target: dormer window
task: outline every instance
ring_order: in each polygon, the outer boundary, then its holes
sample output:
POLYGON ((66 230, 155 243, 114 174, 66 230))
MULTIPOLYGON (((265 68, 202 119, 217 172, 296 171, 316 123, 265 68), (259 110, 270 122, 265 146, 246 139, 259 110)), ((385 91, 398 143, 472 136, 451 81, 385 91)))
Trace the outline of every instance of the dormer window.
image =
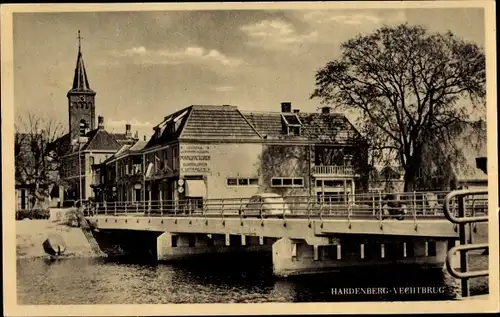
POLYGON ((171 134, 175 133, 176 129, 176 126, 174 122, 172 122, 168 124, 167 129, 167 133, 171 134))
POLYGON ((300 120, 297 115, 298 114, 292 113, 294 114, 281 114, 283 123, 284 133, 288 135, 296 136, 300 136, 301 134, 301 128, 302 124, 300 120))
POLYGON ((293 127, 289 127, 288 132, 289 135, 300 136, 300 125, 299 127, 295 126, 291 126, 293 127))
POLYGON ((161 136, 161 131, 160 127, 156 127, 155 126, 154 131, 155 129, 154 138, 157 139, 161 136))
POLYGON ((174 132, 178 130, 182 121, 181 119, 189 112, 187 110, 185 111, 179 115, 173 120, 174 122, 174 132))

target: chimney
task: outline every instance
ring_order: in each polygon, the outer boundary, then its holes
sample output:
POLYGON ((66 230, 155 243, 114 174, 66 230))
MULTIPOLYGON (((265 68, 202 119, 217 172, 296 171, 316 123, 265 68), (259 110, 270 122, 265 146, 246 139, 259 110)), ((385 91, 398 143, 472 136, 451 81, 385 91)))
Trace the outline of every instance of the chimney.
POLYGON ((131 128, 131 124, 127 123, 125 126, 125 135, 127 138, 132 137, 131 128))
POLYGON ((322 115, 323 114, 330 114, 331 107, 327 106, 325 106, 321 108, 322 115))
POLYGON ((104 130, 104 117, 102 116, 98 116, 98 129, 100 130, 104 130))
POLYGON ((284 113, 289 113, 293 110, 291 110, 292 106, 291 107, 291 102, 281 102, 281 112, 284 113))
POLYGON ((295 109, 294 108, 293 113, 297 113, 296 114, 300 112, 300 109, 295 109))

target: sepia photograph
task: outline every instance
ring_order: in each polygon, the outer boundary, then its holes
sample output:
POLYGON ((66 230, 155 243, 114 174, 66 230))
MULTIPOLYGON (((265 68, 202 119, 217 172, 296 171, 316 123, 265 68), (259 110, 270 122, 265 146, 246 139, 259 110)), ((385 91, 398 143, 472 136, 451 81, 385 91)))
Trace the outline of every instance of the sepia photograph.
POLYGON ((171 315, 384 312, 493 312, 499 310, 497 124, 494 3, 490 1, 338 2, 326 3, 223 3, 2 5, 2 205, 5 315, 171 315))

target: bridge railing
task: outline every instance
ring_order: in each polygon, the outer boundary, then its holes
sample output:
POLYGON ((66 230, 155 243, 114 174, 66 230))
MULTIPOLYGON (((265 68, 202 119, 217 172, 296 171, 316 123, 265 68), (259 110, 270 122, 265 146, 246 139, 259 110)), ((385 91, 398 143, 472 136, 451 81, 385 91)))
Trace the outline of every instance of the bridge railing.
POLYGON ((488 276, 489 274, 488 270, 468 271, 468 251, 479 250, 489 250, 488 243, 473 243, 471 233, 474 229, 475 224, 479 222, 488 222, 488 216, 484 214, 477 214, 473 208, 472 213, 467 213, 467 208, 471 206, 475 206, 477 200, 481 201, 486 198, 486 204, 482 201, 481 206, 482 205, 487 205, 487 190, 482 190, 475 189, 471 190, 460 190, 454 191, 448 194, 445 199, 443 208, 445 217, 450 221, 458 225, 460 245, 453 247, 448 251, 446 259, 446 267, 449 273, 454 277, 461 280, 461 289, 462 297, 469 297, 469 278, 488 276), (458 251, 460 254, 460 273, 452 266, 452 260, 458 251), (453 201, 458 202, 458 213, 455 213, 452 206, 453 201))
MULTIPOLYGON (((444 218, 443 210, 444 198, 448 192, 421 192, 387 193, 378 192, 353 194, 340 193, 312 196, 287 196, 280 198, 269 197, 250 201, 250 197, 211 199, 196 198, 177 200, 120 201, 110 202, 97 202, 93 210, 94 214, 120 215, 125 214, 139 214, 169 216, 179 216, 200 215, 221 217, 226 216, 251 216, 265 214, 283 214, 288 217, 345 217, 350 219, 363 218, 371 218, 382 219, 393 218, 411 220, 426 218, 444 218)), ((464 206, 467 215, 487 214, 487 197, 478 196, 471 199, 466 200, 464 206)), ((450 209, 455 215, 458 211, 456 200, 450 200, 450 209)))

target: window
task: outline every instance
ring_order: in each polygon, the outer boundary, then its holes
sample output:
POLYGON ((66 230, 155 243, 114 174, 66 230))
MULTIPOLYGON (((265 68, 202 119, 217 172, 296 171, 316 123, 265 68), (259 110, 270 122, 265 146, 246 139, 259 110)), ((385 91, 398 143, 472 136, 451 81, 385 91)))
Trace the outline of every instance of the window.
POLYGON ((298 126, 290 126, 289 129, 289 135, 298 136, 300 136, 300 127, 298 126))
POLYGON ((93 156, 89 156, 89 172, 92 172, 93 170, 93 165, 95 164, 95 160, 93 156))
POLYGON ((258 178, 227 178, 227 185, 230 186, 258 186, 259 182, 258 178))
POLYGON ((82 119, 81 118, 79 127, 80 135, 80 136, 84 136, 86 132, 87 126, 86 120, 82 119))
POLYGON ((326 180, 324 180, 324 187, 334 187, 338 188, 339 187, 343 187, 344 185, 343 181, 326 180))
POLYGON ((304 179, 301 177, 284 178, 282 177, 275 177, 271 179, 271 186, 274 187, 303 187, 304 185, 304 179))
POLYGON ((154 127, 154 132, 155 130, 154 135, 154 136, 157 140, 160 136, 162 135, 160 135, 161 131, 159 127, 154 127))
POLYGON ((173 123, 169 123, 167 126, 167 133, 171 134, 175 133, 176 129, 175 123, 171 122, 173 123))
POLYGON ((300 136, 301 128, 302 123, 296 114, 282 114, 282 118, 284 125, 285 129, 285 133, 289 135, 300 136))
POLYGON ((344 183, 343 181, 329 180, 318 180, 316 181, 316 185, 317 187, 334 188, 342 188, 344 187, 344 183))

